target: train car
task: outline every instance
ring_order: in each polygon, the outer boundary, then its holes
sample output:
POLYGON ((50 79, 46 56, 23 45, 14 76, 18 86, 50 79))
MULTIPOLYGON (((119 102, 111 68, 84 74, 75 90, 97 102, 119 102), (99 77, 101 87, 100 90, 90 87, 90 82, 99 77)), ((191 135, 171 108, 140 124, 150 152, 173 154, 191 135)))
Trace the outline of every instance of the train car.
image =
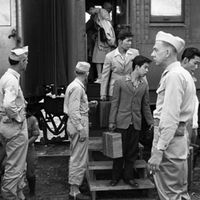
MULTIPOLYGON (((109 2, 113 5, 112 16, 112 24, 116 31, 122 28, 126 28, 130 29, 134 36, 132 45, 140 51, 140 54, 150 57, 155 38, 157 31, 162 30, 182 37, 186 42, 186 47, 192 46, 200 48, 200 29, 199 18, 200 2, 196 0, 98 0, 75 0, 71 1, 65 0, 0 0, 1 5, 0 12, 0 76, 4 73, 8 66, 7 59, 10 49, 18 45, 29 45, 29 61, 27 70, 22 78, 22 85, 25 96, 29 101, 37 104, 40 100, 44 98, 49 86, 56 95, 63 92, 65 87, 74 79, 74 68, 77 61, 84 60, 88 60, 87 49, 87 45, 86 22, 88 18, 88 11, 91 6, 96 7, 101 7, 105 1, 109 2)), ((152 64, 147 77, 150 88, 150 100, 152 105, 155 105, 156 97, 155 91, 157 87, 163 69, 152 64)), ((200 72, 198 68, 196 74, 197 80, 196 84, 198 96, 200 95, 200 72)), ((94 98, 98 99, 98 95, 94 98)))

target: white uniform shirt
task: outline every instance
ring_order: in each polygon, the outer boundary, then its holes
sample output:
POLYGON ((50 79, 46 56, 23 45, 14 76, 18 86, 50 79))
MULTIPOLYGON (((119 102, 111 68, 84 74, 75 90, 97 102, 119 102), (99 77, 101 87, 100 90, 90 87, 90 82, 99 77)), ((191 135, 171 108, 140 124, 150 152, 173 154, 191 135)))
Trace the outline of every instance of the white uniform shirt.
POLYGON ((164 71, 161 79, 159 88, 157 90, 157 96, 156 109, 153 114, 155 119, 156 118, 160 119, 159 128, 159 136, 157 144, 157 148, 163 150, 167 149, 170 142, 174 137, 174 135, 178 127, 179 122, 187 122, 192 119, 194 112, 194 108, 196 92, 194 82, 189 72, 182 67, 179 62, 174 62, 165 69, 167 70, 164 71))
POLYGON ((5 73, 0 80, 0 111, 8 116, 9 118, 14 119, 19 122, 20 122, 24 121, 25 117, 25 110, 26 102, 23 95, 21 88, 19 84, 20 76, 20 74, 14 70, 10 68, 5 72, 5 73))
POLYGON ((195 98, 195 109, 193 117, 192 127, 193 129, 197 129, 198 127, 198 116, 199 102, 197 95, 195 98))
POLYGON ((64 102, 64 113, 66 113, 69 117, 72 123, 77 129, 77 130, 81 130, 83 128, 81 124, 81 120, 82 116, 87 116, 89 111, 88 102, 87 96, 85 92, 85 88, 82 82, 77 78, 75 78, 75 80, 69 84, 69 85, 66 90, 64 102))

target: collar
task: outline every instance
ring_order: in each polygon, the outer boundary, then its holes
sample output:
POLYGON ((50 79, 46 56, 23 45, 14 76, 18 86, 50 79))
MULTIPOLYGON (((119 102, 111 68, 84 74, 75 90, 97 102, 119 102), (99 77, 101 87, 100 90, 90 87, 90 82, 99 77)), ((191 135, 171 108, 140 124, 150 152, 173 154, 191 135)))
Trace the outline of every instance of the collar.
POLYGON ((20 74, 16 71, 11 68, 8 68, 7 72, 13 75, 19 80, 20 78, 20 74))
MULTIPOLYGON (((118 56, 118 55, 122 56, 122 55, 119 51, 118 46, 115 51, 115 52, 114 56, 118 56)), ((130 54, 128 55, 132 55, 134 53, 130 50, 132 49, 128 49, 125 55, 130 54)))
POLYGON ((179 61, 176 61, 172 63, 168 66, 167 67, 165 70, 166 71, 170 71, 177 67, 181 67, 181 65, 179 61))
POLYGON ((167 66, 167 67, 162 74, 162 76, 163 76, 169 72, 170 71, 174 69, 174 68, 181 67, 181 65, 179 61, 176 61, 174 62, 167 66))
POLYGON ((75 82, 79 84, 79 85, 85 89, 85 87, 83 83, 77 78, 75 78, 75 82))
POLYGON ((120 53, 118 48, 116 48, 114 56, 118 56, 119 54, 121 57, 121 53, 120 53))
MULTIPOLYGON (((127 81, 131 81, 132 83, 131 75, 129 74, 125 76, 125 80, 127 81)), ((142 83, 143 83, 143 78, 142 78, 137 82, 142 83)))

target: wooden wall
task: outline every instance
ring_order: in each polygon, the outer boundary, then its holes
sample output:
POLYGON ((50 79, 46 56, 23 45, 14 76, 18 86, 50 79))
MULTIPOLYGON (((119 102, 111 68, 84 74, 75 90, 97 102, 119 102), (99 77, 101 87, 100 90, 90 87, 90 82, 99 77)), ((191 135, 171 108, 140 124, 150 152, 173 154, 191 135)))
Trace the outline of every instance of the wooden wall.
MULTIPOLYGON (((134 39, 133 46, 139 49, 141 54, 146 55, 144 56, 150 57, 155 38, 157 32, 161 30, 174 34, 183 38, 186 42, 186 47, 192 46, 200 48, 200 17, 199 13, 200 7, 200 1, 196 0, 184 0, 185 12, 185 18, 184 23, 150 23, 150 0, 130 0, 130 21, 131 29, 134 35, 134 39)), ((150 71, 147 77, 150 85, 150 92, 151 102, 154 103, 156 95, 155 94, 155 89, 157 88, 160 78, 161 72, 162 74, 163 69, 152 64, 150 71)), ((196 75, 198 82, 196 83, 197 89, 200 89, 200 71, 198 68, 196 75)))

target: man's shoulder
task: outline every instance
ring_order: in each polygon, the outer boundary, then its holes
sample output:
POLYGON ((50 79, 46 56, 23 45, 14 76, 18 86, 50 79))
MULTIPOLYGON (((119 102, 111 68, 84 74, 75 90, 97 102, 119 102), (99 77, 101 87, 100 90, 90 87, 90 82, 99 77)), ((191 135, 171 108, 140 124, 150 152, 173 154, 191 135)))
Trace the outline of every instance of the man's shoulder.
POLYGON ((169 71, 168 76, 173 77, 184 77, 182 76, 187 77, 188 77, 192 78, 191 74, 183 67, 181 66, 179 67, 173 68, 173 69, 169 71))
POLYGON ((19 83, 18 82, 17 78, 11 73, 10 74, 7 70, 2 76, 0 80, 2 82, 0 83, 5 83, 9 82, 15 84, 19 83))
POLYGON ((114 57, 115 54, 117 50, 117 48, 116 48, 105 55, 107 56, 105 57, 114 57))
POLYGON ((130 48, 128 51, 128 53, 136 55, 139 55, 139 50, 138 49, 130 48))
POLYGON ((77 80, 75 79, 66 87, 68 88, 77 87, 81 87, 77 80))
POLYGON ((74 91, 78 91, 83 90, 83 88, 79 82, 75 79, 76 80, 74 80, 68 85, 66 90, 68 94, 69 93, 72 93, 74 91))

